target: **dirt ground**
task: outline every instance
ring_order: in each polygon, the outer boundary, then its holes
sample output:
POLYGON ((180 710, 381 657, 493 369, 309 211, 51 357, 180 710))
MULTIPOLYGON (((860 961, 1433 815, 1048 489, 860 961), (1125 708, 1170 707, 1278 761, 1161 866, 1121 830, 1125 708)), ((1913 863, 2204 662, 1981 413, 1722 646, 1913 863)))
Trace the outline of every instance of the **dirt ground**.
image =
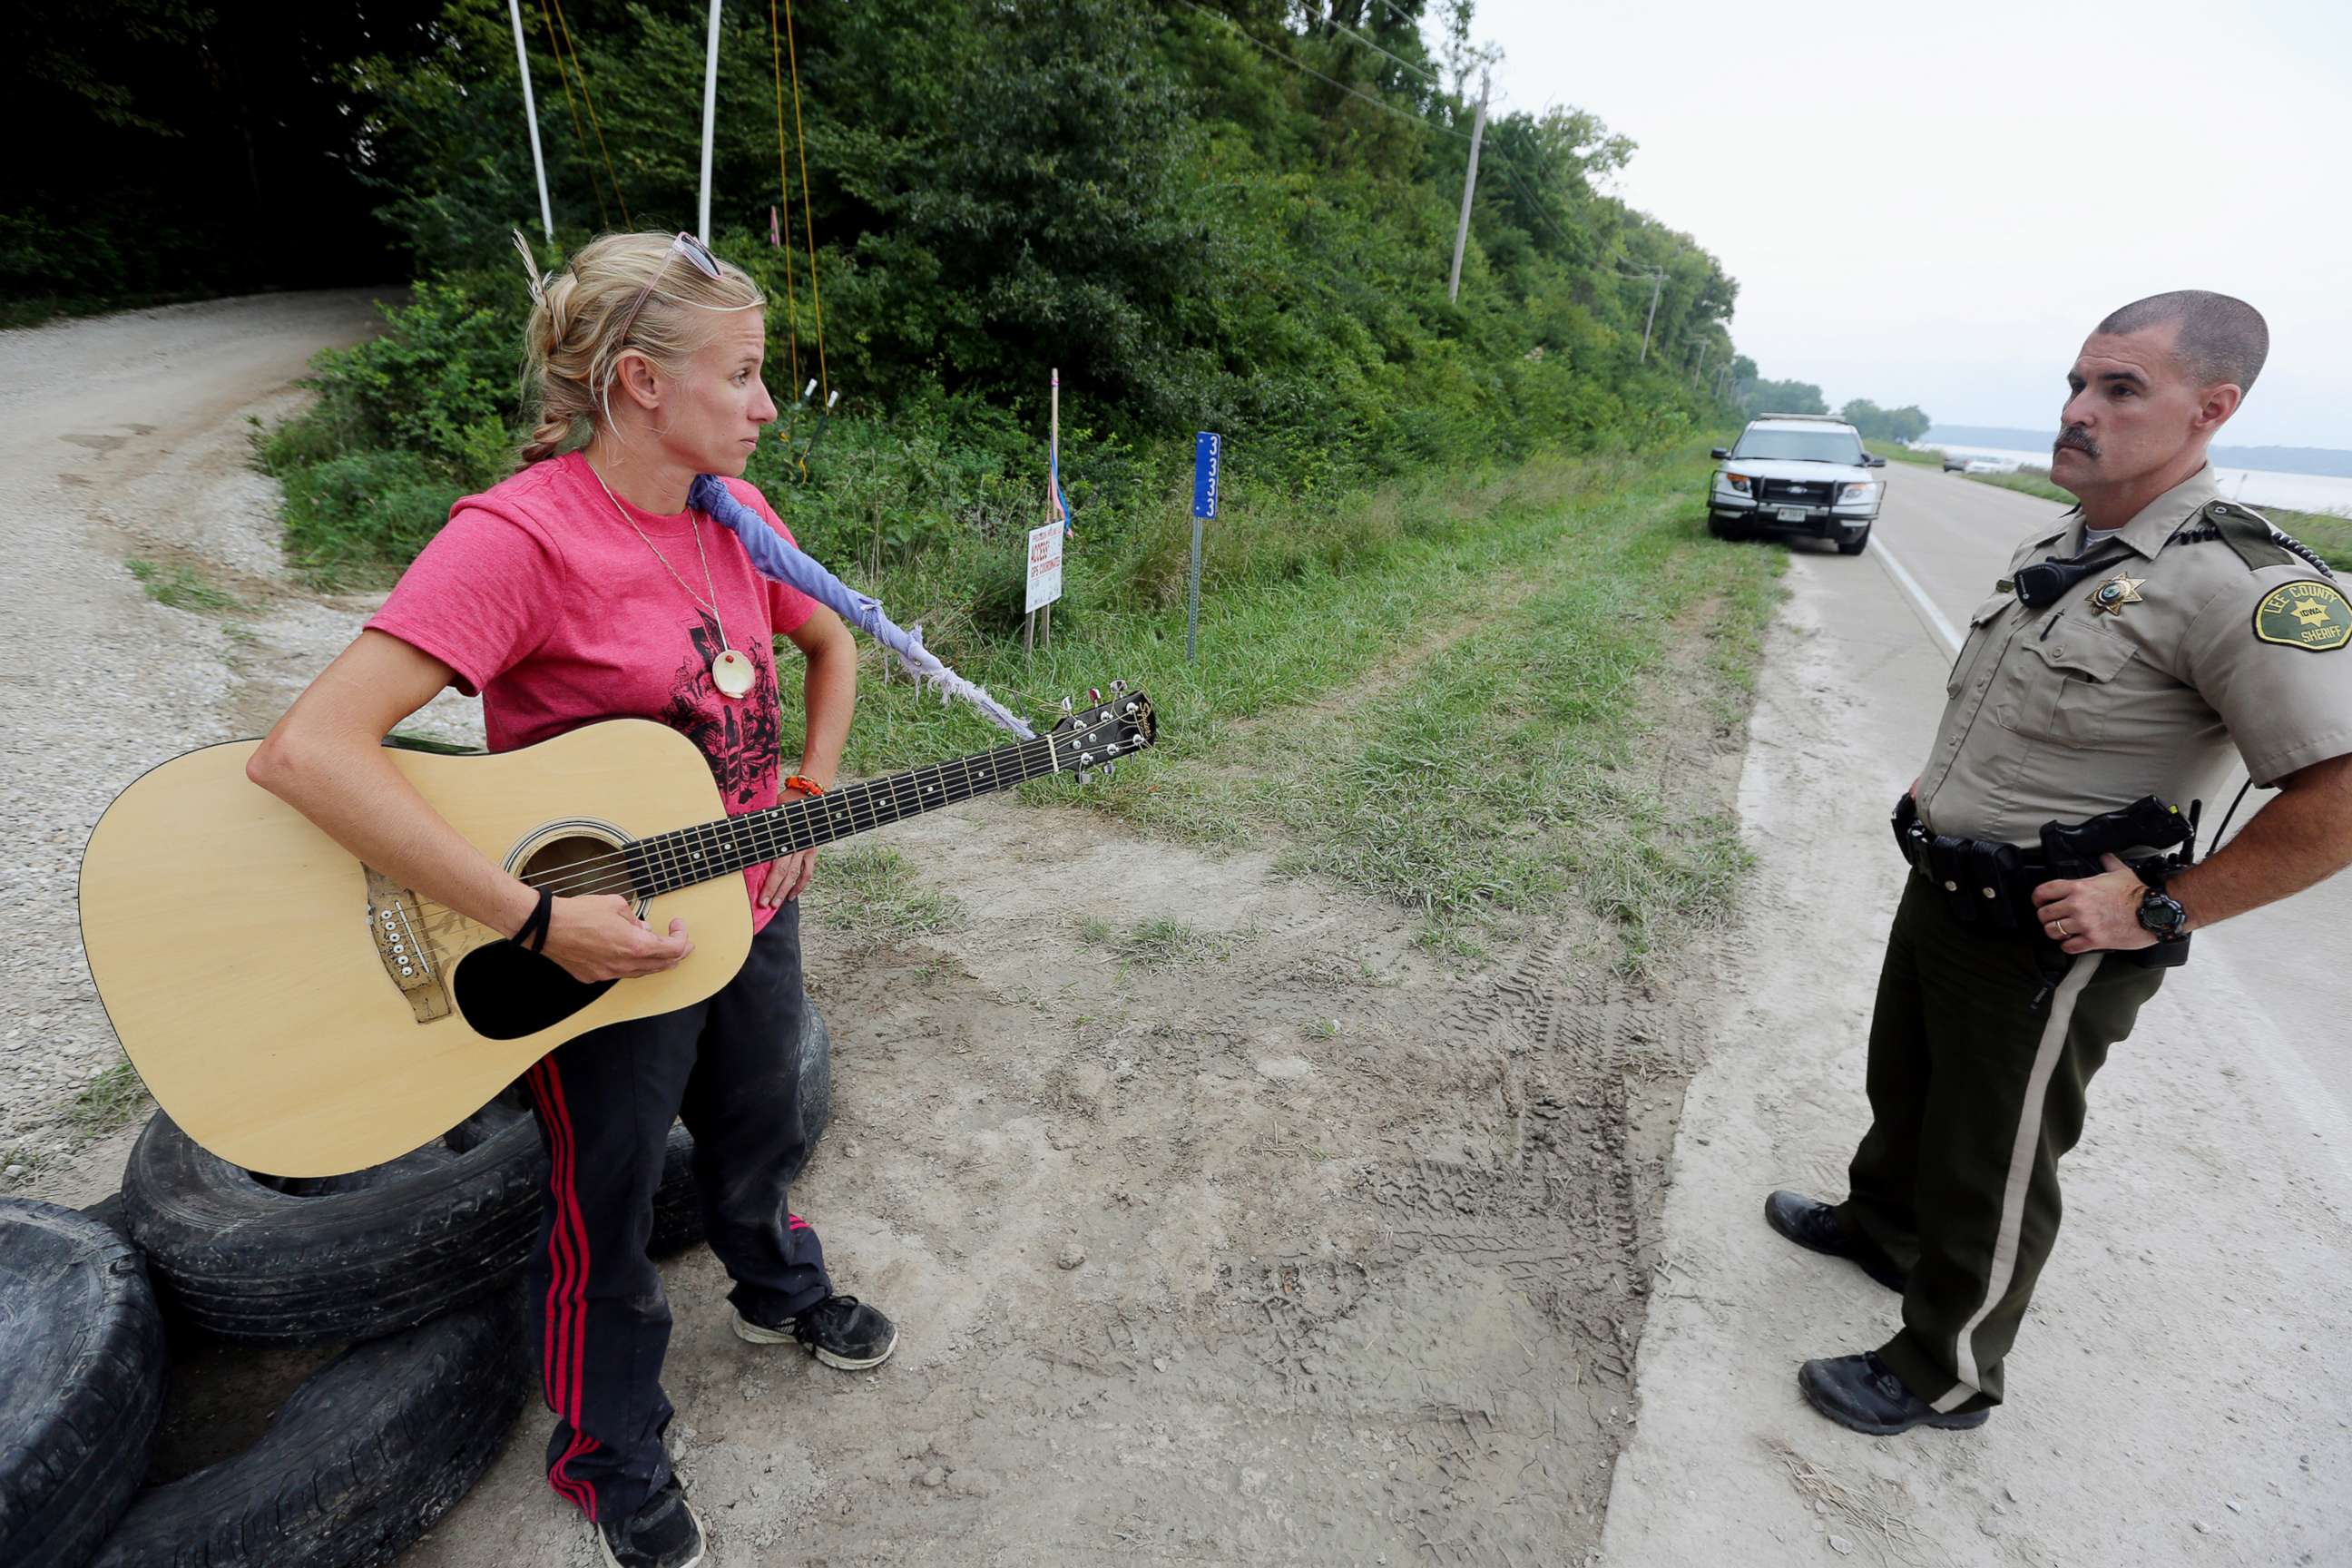
MULTIPOLYGON (((1724 982, 1703 947, 1639 985, 1611 972, 1614 943, 1578 921, 1541 922, 1470 969, 1417 949, 1409 913, 1321 880, 1275 876, 1272 847, 1216 858, 1140 837, 1087 813, 988 799, 882 834, 964 918, 946 934, 861 946, 825 923, 824 869, 809 893, 808 973, 836 1041, 835 1121, 795 1199, 822 1232, 837 1281, 899 1319, 898 1354, 878 1372, 848 1375, 731 1336, 720 1270, 700 1248, 664 1270, 677 1321, 667 1373, 677 1465, 711 1530, 714 1564, 939 1563, 1564 1563, 1596 1550, 1614 1460, 1634 1421, 1630 1375, 1657 1256, 1656 1222, 1682 1095, 1724 982), (1081 939, 1079 922, 1180 921, 1202 935, 1187 957, 1157 967, 1081 939)), ((201 712, 111 742, 100 771, 117 786, 189 743, 261 729, 358 626, 368 603, 306 596, 284 574, 265 507, 188 518, 160 496, 148 511, 91 519, 86 577, 50 587, 163 626, 159 659, 200 669, 201 712), (118 570, 132 541, 173 545, 261 607, 231 639, 208 617, 148 605, 118 570)), ((477 1490, 401 1561, 411 1568, 533 1568, 595 1562, 584 1527, 539 1476, 550 1416, 534 1402, 477 1490)), ((219 1447, 300 1363, 219 1354, 185 1365, 172 1419, 179 1464, 219 1447)), ((1664 728, 1677 776, 1728 811, 1738 778, 1738 739, 1664 728)), ((83 1203, 111 1190, 128 1129, 45 1163, 31 1190, 83 1203)), ((471 706, 445 694, 419 727, 467 734, 471 706)), ((240 415, 180 438, 241 452, 240 415)), ((201 353, 168 373, 203 376, 201 353)))

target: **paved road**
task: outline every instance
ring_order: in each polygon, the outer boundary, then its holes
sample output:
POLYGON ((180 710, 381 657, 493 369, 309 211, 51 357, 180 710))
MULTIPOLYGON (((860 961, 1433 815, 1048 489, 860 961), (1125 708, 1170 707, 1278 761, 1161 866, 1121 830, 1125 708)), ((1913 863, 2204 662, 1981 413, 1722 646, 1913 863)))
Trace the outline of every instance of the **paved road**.
POLYGON ((2324 1565, 2352 1563, 2352 1122, 2313 1069, 2341 1039, 2342 972, 2305 952, 2329 905, 2291 906, 2293 940, 2213 942, 2157 996, 2092 1088, 2084 1141, 2064 1163, 2065 1222, 2007 1367, 2010 1400, 1982 1430, 1873 1439, 1833 1426, 1803 1405, 1793 1379, 1801 1359, 1875 1347, 1899 1323, 1899 1303, 1850 1266, 1790 1247, 1761 1223, 1761 1199, 1774 1186, 1842 1195, 1846 1161, 1867 1121, 1863 1073, 1874 983, 1897 891, 1885 809, 1927 752, 1949 658, 1885 566, 1898 561, 1947 621, 1980 603, 2011 544, 2054 508, 1990 487, 1902 469, 1868 557, 1801 547, 1788 574, 1790 600, 1769 640, 1738 800, 1742 831, 1759 867, 1719 963, 1729 995, 1684 1105, 1660 1240, 1662 1261, 1636 1363, 1637 1426, 1613 1473, 1603 1549, 1612 1568, 1781 1568, 1825 1563, 2041 1568, 2053 1564, 2324 1565))
MULTIPOLYGON (((2291 900, 2251 913, 2198 937, 2199 963, 2212 957, 2231 966, 2266 1016, 2271 1037, 2292 1044, 2334 1099, 2338 1113, 2352 1118, 2352 1052, 2333 1031, 2313 1029, 2313 1019, 2346 1016, 2352 1002, 2352 876, 2341 876, 2291 900)), ((2016 543, 2065 510, 2062 504, 1910 465, 1890 465, 1888 499, 1872 546, 1895 566, 1898 590, 1906 574, 1950 627, 1965 627, 1970 614, 1991 592, 2016 543)), ((2231 830, 2234 834, 2275 792, 2249 792, 2231 830)), ((2229 807, 2227 797, 2205 803, 2209 835, 2229 807)), ((1922 636, 1941 643, 1949 631, 1921 616, 1922 636)))

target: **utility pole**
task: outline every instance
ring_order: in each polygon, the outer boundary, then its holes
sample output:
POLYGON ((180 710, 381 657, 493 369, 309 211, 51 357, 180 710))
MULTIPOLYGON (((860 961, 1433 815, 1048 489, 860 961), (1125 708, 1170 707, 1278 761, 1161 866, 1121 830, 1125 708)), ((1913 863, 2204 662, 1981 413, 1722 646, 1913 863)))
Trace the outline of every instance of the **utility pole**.
POLYGON ((1711 342, 1703 341, 1700 356, 1694 372, 1694 384, 1704 385, 1704 367, 1708 353, 1711 348, 1711 342))
POLYGON ((1645 363, 1651 342, 1651 334, 1665 275, 1662 268, 1654 273, 1654 292, 1645 328, 1643 343, 1639 363, 1645 363))
POLYGON ((1468 225, 1470 219, 1491 81, 1491 73, 1482 73, 1482 92, 1475 118, 1449 281, 1449 302, 1456 300, 1468 225))
POLYGON ((707 245, 710 242, 710 216, 712 154, 720 24, 720 0, 711 0, 709 10, 700 174, 700 191, 698 237, 707 245))
POLYGON ((519 65, 544 234, 549 243, 552 242, 552 223, 524 35, 518 0, 509 1, 518 54, 519 65))

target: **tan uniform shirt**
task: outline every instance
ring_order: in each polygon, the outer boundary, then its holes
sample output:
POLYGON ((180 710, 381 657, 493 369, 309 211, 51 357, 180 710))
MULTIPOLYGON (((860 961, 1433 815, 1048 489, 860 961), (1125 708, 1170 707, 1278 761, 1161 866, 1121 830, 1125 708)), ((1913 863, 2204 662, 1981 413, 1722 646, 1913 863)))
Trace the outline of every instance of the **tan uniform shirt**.
MULTIPOLYGON (((2073 823, 2153 794, 2185 811, 2192 799, 2206 801, 2210 824, 2226 806, 2233 748, 2258 785, 2352 749, 2352 603, 2321 570, 2271 542, 2269 525, 2250 510, 2218 500, 2210 467, 2158 498, 2120 530, 2103 552, 2117 555, 2039 610, 2026 608, 2005 583, 1976 610, 1947 684, 1948 703, 1916 793, 1922 819, 1933 833, 2021 844, 2035 843, 2044 822, 2073 823)), ((2073 513, 2016 551, 2009 571, 2080 550, 2084 521, 2073 513)))

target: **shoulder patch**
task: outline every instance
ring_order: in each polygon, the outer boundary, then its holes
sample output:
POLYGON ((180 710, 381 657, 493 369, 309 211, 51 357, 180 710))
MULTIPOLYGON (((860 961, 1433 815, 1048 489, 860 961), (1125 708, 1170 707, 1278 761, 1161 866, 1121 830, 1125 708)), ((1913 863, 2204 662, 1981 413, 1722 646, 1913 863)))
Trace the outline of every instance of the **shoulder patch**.
POLYGON ((2308 579, 2287 583, 2266 594, 2257 604, 2253 616, 2253 632, 2261 641, 2315 652, 2336 651, 2352 642, 2352 604, 2330 583, 2308 579))
POLYGON ((2262 514, 2237 503, 2214 500, 2175 537, 2179 543, 2219 542, 2228 544, 2251 572, 2301 562, 2331 579, 2334 570, 2310 549, 2275 527, 2262 514))

